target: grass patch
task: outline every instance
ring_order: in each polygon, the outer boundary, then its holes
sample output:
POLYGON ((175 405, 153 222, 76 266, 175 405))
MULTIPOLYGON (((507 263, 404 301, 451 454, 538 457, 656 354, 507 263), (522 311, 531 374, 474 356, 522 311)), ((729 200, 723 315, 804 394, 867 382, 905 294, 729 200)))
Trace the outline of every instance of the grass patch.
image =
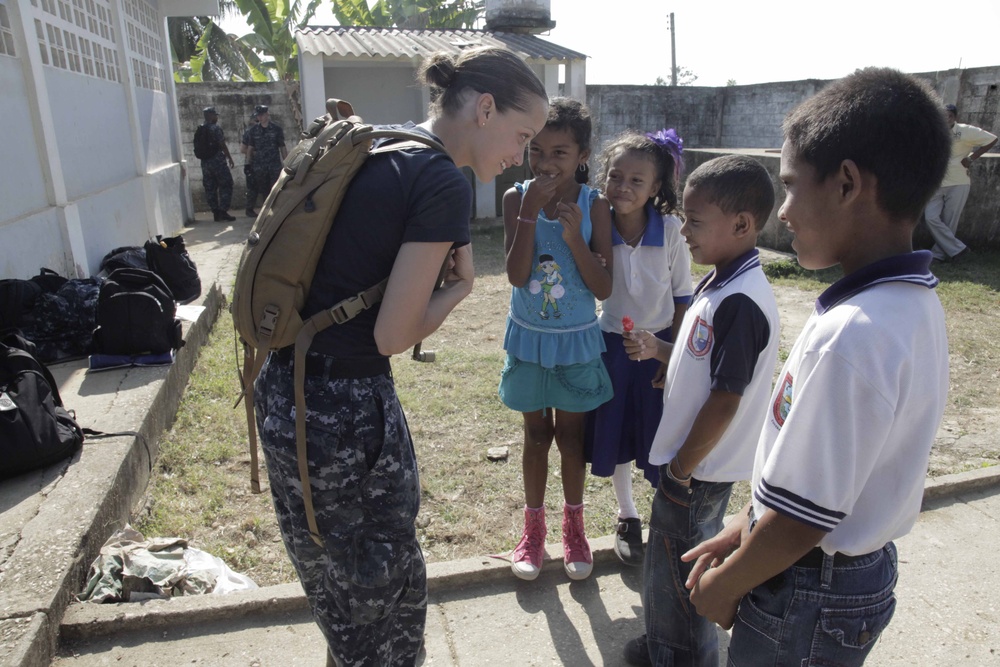
MULTIPOLYGON (((436 363, 419 363, 402 354, 392 359, 393 372, 416 446, 423 490, 417 535, 430 562, 511 551, 520 534, 524 499, 521 475, 522 425, 521 415, 503 406, 496 393, 504 357, 502 343, 510 290, 503 268, 503 228, 492 224, 473 229, 477 277, 474 291, 422 347, 436 352, 436 363), (487 459, 487 449, 507 446, 508 460, 492 462, 487 459)), ((249 491, 249 461, 244 407, 232 408, 238 390, 231 318, 223 314, 215 326, 186 389, 175 424, 161 439, 160 454, 142 509, 137 511, 132 524, 148 536, 181 536, 264 585, 296 581, 279 536, 268 492, 256 496, 249 491)), ((997 432, 996 408, 999 404, 1000 346, 995 337, 995 318, 1000 306, 1000 252, 981 251, 962 264, 933 266, 942 281, 938 291, 947 313, 952 361, 952 390, 945 419, 962 426, 953 431, 958 436, 997 432)), ((802 290, 807 304, 840 276, 839 270, 805 271, 793 260, 777 260, 764 265, 776 291, 802 290)), ((594 537, 613 533, 617 506, 609 479, 586 477, 587 533, 594 537)), ((546 494, 550 542, 560 541, 562 495, 558 452, 553 445, 546 494)), ((997 463, 996 451, 956 454, 932 467, 936 475, 997 463)), ((653 491, 637 471, 632 474, 640 513, 647 518, 653 491)), ((748 483, 735 484, 731 508, 740 507, 749 497, 748 483)), ((696 282, 710 267, 694 266, 696 282)))

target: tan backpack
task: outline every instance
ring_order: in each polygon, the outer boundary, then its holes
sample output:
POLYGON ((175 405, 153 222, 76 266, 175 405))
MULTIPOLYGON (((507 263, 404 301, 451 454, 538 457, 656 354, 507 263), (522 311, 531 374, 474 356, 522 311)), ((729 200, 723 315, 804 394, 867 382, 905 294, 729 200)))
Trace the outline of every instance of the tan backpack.
POLYGON ((313 121, 284 162, 282 173, 265 201, 249 235, 239 263, 230 308, 237 334, 244 349, 241 399, 245 401, 251 454, 251 490, 260 493, 259 471, 253 401, 253 385, 269 352, 293 345, 297 454, 308 524, 314 541, 322 544, 315 518, 308 473, 304 385, 305 356, 315 335, 333 324, 342 324, 382 300, 387 279, 304 320, 300 316, 329 231, 350 182, 370 155, 423 144, 444 152, 443 146, 424 135, 400 130, 379 130, 363 123, 348 102, 332 99, 327 101, 327 114, 313 121), (390 138, 402 140, 372 149, 373 139, 390 138))

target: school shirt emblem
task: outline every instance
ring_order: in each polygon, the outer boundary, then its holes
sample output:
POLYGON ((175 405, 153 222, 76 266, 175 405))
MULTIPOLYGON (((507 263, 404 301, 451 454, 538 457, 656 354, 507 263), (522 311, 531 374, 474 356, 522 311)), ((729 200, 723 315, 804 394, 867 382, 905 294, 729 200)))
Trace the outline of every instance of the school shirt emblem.
POLYGON ((711 350, 713 339, 713 327, 700 317, 696 317, 696 321, 692 327, 688 338, 687 345, 689 351, 696 357, 701 357, 707 354, 711 350))
POLYGON ((791 374, 787 372, 781 384, 781 389, 777 394, 772 409, 773 417, 779 428, 783 425, 792 405, 793 393, 793 380, 791 374))

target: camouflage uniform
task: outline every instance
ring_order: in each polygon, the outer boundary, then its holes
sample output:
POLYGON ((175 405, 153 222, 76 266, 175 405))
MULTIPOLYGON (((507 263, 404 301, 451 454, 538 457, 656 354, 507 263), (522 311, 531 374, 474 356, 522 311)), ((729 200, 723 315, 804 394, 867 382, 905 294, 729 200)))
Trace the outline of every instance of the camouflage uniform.
POLYGON ((269 122, 266 128, 259 124, 250 127, 248 131, 247 144, 253 148, 252 163, 255 191, 266 198, 270 192, 280 173, 282 166, 282 160, 280 150, 284 145, 284 136, 282 128, 273 122, 269 122))
POLYGON ((230 207, 233 189, 233 180, 225 152, 221 148, 224 143, 224 137, 223 130, 216 124, 207 125, 212 132, 219 149, 215 156, 207 160, 201 160, 202 171, 206 200, 212 211, 227 211, 230 207))
MULTIPOLYGON (((253 174, 253 168, 252 163, 244 163, 244 173, 246 181, 246 210, 249 211, 255 208, 257 200, 257 190, 255 186, 253 174)), ((250 130, 256 125, 252 125, 244 131, 241 141, 243 146, 249 146, 249 138, 250 130)))
POLYGON ((310 538, 302 497, 296 454, 292 362, 272 353, 255 384, 256 417, 275 509, 286 549, 302 583, 316 621, 326 637, 330 655, 346 665, 413 665, 422 644, 427 605, 425 564, 415 535, 415 520, 419 507, 419 479, 412 442, 390 374, 361 379, 336 379, 327 360, 326 374, 305 376, 305 393, 308 405, 308 457, 316 519, 325 544, 322 548, 310 538))

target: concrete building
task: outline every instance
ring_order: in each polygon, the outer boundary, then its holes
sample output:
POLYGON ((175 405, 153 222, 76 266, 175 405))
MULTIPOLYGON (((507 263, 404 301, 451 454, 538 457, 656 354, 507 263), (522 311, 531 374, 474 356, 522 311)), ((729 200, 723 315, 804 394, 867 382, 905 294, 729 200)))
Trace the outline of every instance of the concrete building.
MULTIPOLYGON (((309 119, 325 114, 325 100, 331 97, 349 100, 365 122, 386 123, 419 122, 425 118, 430 99, 426 87, 415 85, 416 72, 424 58, 437 51, 459 52, 464 49, 480 46, 504 46, 519 54, 533 69, 552 97, 561 94, 582 100, 586 99, 586 56, 539 38, 535 34, 552 28, 548 0, 486 0, 486 29, 480 30, 420 29, 352 27, 311 27, 296 32, 304 118, 309 119)), ((500 200, 503 192, 516 180, 524 180, 526 167, 513 167, 491 183, 475 183, 475 218, 501 215, 500 200)))
POLYGON ((104 253, 121 245, 140 245, 153 235, 175 233, 193 213, 182 150, 165 17, 219 14, 218 0, 0 0, 0 116, 4 124, 4 159, 0 161, 0 278, 29 278, 43 266, 72 277, 94 274, 104 253))

